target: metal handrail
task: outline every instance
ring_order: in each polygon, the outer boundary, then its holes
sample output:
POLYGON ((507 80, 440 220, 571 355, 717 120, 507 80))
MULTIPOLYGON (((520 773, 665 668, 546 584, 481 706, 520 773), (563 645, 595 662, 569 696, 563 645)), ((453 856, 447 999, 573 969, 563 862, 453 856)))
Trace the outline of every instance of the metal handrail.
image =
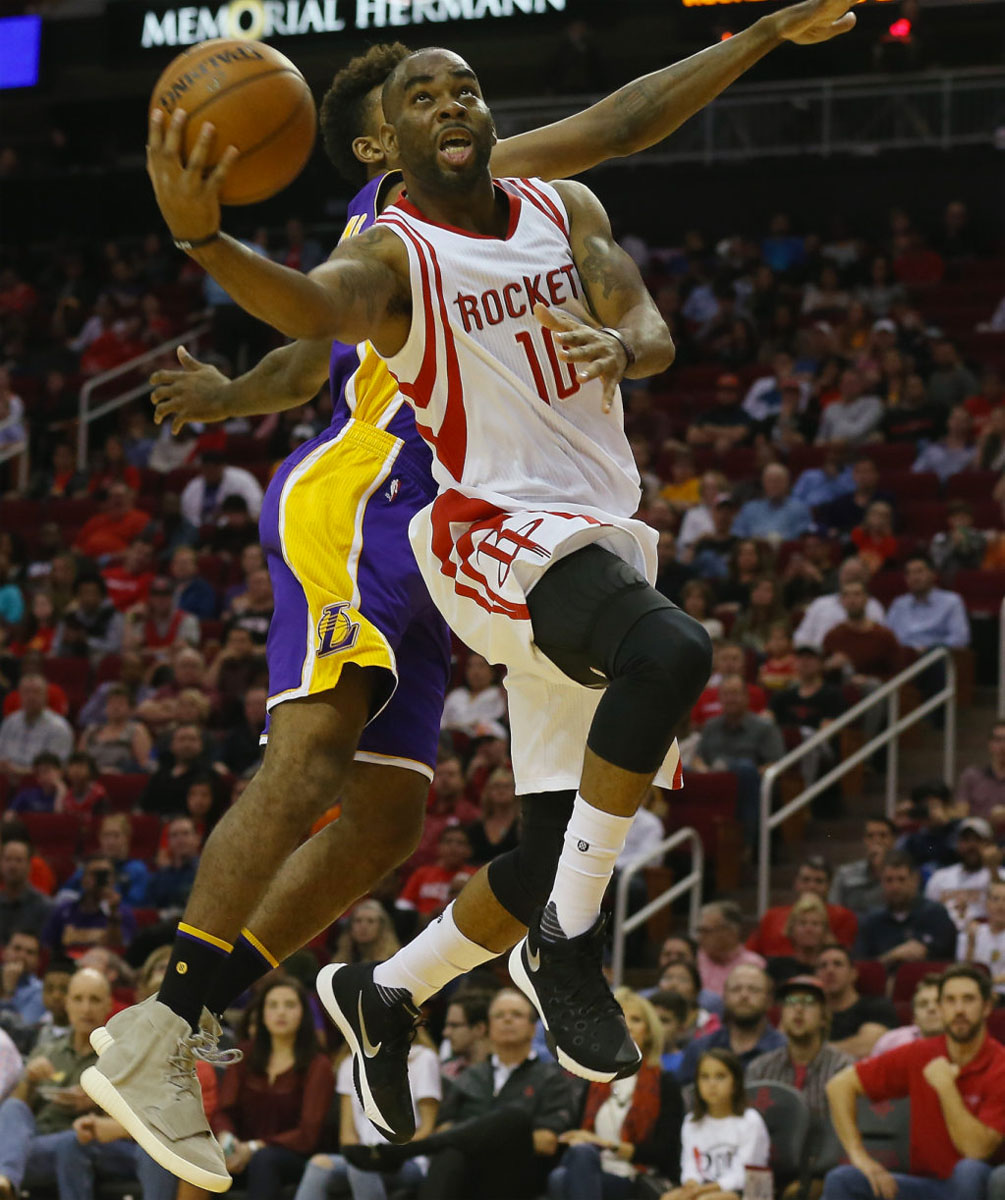
POLYGON ((770 868, 770 844, 772 831, 882 746, 890 743, 886 774, 886 812, 892 818, 896 805, 899 767, 898 738, 902 732, 942 705, 946 707, 943 772, 945 781, 951 782, 954 774, 956 734, 956 666, 950 649, 938 646, 898 674, 766 769, 761 782, 758 875, 758 914, 763 915, 769 904, 770 868), (887 728, 842 761, 776 812, 771 811, 772 791, 778 777, 884 699, 887 703, 887 728), (947 685, 903 718, 899 716, 900 690, 902 686, 940 661, 946 661, 947 685))
POLYGON ((89 428, 90 423, 151 390, 151 385, 145 381, 91 409, 91 396, 97 388, 121 376, 129 374, 184 344, 197 341, 210 329, 210 322, 205 322, 85 382, 80 391, 78 405, 77 470, 85 470, 87 463, 89 428))
POLYGON ((620 870, 615 894, 612 971, 614 987, 620 986, 624 972, 625 942, 627 935, 686 891, 690 891, 689 931, 693 932, 697 925, 704 878, 704 848, 700 835, 694 827, 686 826, 679 829, 631 861, 620 870), (685 840, 691 841, 692 867, 690 873, 629 917, 627 915, 628 887, 632 878, 646 865, 655 860, 660 860, 673 848, 685 840))

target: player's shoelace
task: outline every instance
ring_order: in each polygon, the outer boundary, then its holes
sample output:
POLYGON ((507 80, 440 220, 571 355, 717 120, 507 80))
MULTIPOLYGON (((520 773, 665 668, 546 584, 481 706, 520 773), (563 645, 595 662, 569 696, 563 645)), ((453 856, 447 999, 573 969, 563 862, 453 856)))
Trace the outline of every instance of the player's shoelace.
POLYGON ((168 1062, 171 1069, 168 1073, 168 1080, 180 1091, 187 1091, 191 1089, 197 1059, 216 1067, 226 1066, 242 1061, 243 1053, 240 1049, 219 1050, 216 1036, 205 1031, 201 1031, 179 1039, 175 1053, 169 1055, 168 1062))

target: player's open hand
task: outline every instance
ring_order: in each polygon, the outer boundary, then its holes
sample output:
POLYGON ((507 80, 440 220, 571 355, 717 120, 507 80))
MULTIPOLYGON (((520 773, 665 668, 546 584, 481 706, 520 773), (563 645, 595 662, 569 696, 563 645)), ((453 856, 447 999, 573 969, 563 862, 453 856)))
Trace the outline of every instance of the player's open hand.
POLYGON ((575 365, 577 378, 582 382, 598 378, 603 384, 602 408, 605 413, 611 412, 615 391, 627 368, 627 357, 623 346, 608 333, 578 320, 563 310, 537 303, 534 308, 534 314, 540 324, 554 333, 559 358, 575 365))
POLYGON ((773 15, 778 24, 778 32, 782 38, 800 44, 816 44, 848 32, 856 26, 856 15, 849 9, 863 0, 802 0, 802 2, 781 10, 773 15))
POLYGON ((179 435, 187 422, 211 422, 223 420, 229 415, 224 404, 224 397, 229 381, 217 368, 194 358, 183 345, 176 350, 181 370, 159 370, 152 373, 150 382, 154 389, 150 398, 155 407, 154 420, 158 425, 170 417, 172 434, 179 435))
POLYGON ((236 147, 228 147, 215 167, 209 169, 208 164, 215 136, 215 128, 208 122, 203 123, 187 161, 183 163, 182 148, 187 114, 180 108, 169 118, 158 106, 150 114, 147 147, 147 168, 161 212, 175 240, 197 241, 214 235, 220 228, 219 192, 228 171, 239 153, 236 147))

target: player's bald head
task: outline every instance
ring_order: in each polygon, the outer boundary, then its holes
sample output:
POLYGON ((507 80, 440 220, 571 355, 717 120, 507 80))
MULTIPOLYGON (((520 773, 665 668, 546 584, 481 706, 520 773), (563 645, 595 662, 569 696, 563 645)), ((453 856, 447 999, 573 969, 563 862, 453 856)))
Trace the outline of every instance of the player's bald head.
POLYGON ((429 83, 443 70, 455 76, 464 76, 477 80, 474 71, 465 60, 452 51, 439 47, 428 47, 414 52, 397 64, 388 76, 383 86, 381 98, 385 119, 393 124, 409 91, 423 83, 429 83))

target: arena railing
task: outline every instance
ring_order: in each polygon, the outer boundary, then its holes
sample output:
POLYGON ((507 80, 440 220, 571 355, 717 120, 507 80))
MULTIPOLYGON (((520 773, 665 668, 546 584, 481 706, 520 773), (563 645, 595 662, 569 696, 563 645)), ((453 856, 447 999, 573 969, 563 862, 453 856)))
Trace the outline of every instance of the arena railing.
POLYGON ((612 969, 614 987, 621 986, 624 974, 626 936, 686 892, 690 892, 689 930, 692 934, 697 925, 704 880, 704 846, 697 830, 688 826, 677 830, 620 869, 615 892, 612 969), (692 855, 691 872, 630 916, 627 915, 628 891, 632 878, 651 863, 661 863, 666 854, 684 841, 689 841, 692 855))
MULTIPOLYGON (((912 148, 944 149, 969 145, 997 145, 1005 102, 1005 70, 996 66, 876 76, 828 77, 812 80, 736 84, 682 126, 672 137, 628 160, 611 160, 609 168, 642 162, 657 164, 743 161, 766 155, 790 156, 843 154, 870 155, 886 150, 912 148)), ((500 136, 509 136, 570 115, 599 97, 541 97, 492 105, 500 136)))
POLYGON ((997 711, 999 720, 1005 720, 1005 637, 1003 633, 1005 629, 1005 598, 1003 598, 999 615, 999 667, 997 711))
POLYGON ((888 746, 886 769, 886 814, 892 818, 896 809, 899 777, 899 735, 940 707, 945 707, 943 734, 943 778, 948 784, 953 782, 955 763, 957 679, 956 667, 951 650, 938 646, 916 661, 766 769, 761 782, 758 875, 758 915, 762 916, 769 906, 771 837, 774 830, 882 746, 888 746), (885 729, 840 762, 777 811, 772 812, 772 794, 779 777, 871 709, 884 702, 887 707, 887 724, 885 729), (941 663, 945 665, 946 685, 904 716, 900 716, 900 693, 902 686, 941 663))
POLYGON ((90 424, 104 416, 152 390, 147 378, 91 408, 93 393, 106 384, 124 376, 128 376, 150 365, 183 344, 190 348, 192 344, 198 342, 210 329, 210 322, 204 322, 138 356, 88 380, 81 388, 78 403, 77 469, 85 470, 87 463, 90 424))
MULTIPOLYGON (((30 461, 30 444, 26 426, 24 440, 0 447, 0 465, 14 459, 18 459, 16 480, 15 485, 17 491, 23 493, 27 491, 29 481, 30 461)), ((7 427, 16 424, 19 419, 12 415, 0 422, 0 434, 7 427)))

